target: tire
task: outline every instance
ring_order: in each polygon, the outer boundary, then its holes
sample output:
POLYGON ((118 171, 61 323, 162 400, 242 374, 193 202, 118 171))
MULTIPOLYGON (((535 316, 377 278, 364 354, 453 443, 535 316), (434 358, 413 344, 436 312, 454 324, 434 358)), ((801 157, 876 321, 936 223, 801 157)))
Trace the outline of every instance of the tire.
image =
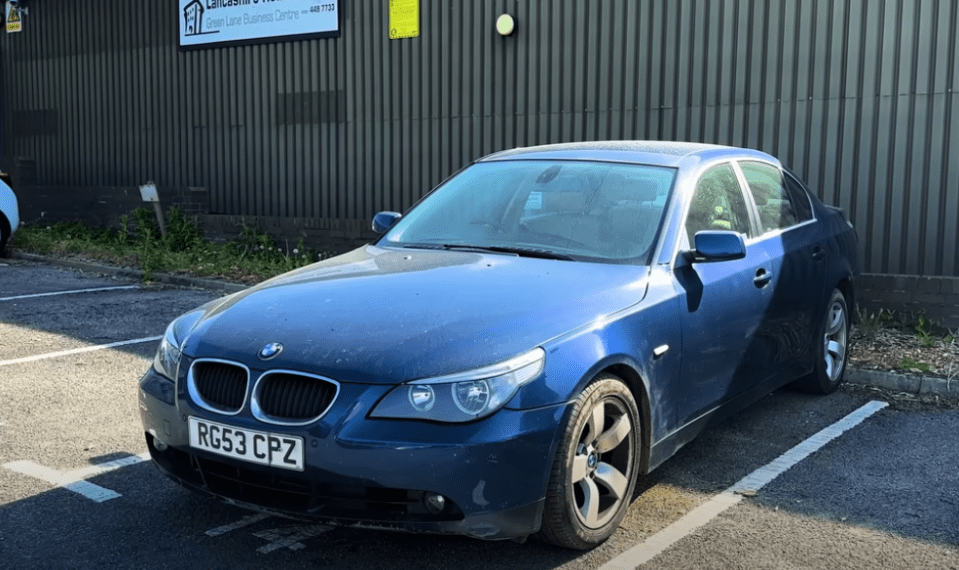
POLYGON ((628 509, 636 483, 642 443, 638 409, 629 388, 616 376, 604 374, 597 377, 580 395, 575 402, 554 459, 546 497, 540 538, 555 545, 571 549, 588 550, 607 540, 618 527, 628 509))
POLYGON ((831 393, 836 390, 842 381, 846 367, 850 333, 850 317, 844 295, 837 288, 832 294, 826 306, 821 333, 822 342, 817 339, 815 368, 810 374, 794 383, 796 388, 807 393, 823 395, 831 393))
POLYGON ((0 258, 6 257, 6 250, 5 250, 9 235, 6 229, 2 216, 0 216, 0 258))

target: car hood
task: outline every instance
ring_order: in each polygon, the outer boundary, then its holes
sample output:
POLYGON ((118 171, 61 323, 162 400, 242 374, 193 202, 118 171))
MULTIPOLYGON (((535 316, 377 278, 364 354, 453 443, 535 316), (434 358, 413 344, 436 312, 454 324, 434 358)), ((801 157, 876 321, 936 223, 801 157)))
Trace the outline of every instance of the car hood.
POLYGON ((205 306, 203 314, 181 346, 186 356, 235 360, 256 369, 289 369, 318 374, 344 382, 389 383, 464 371, 502 361, 641 301, 645 294, 649 269, 641 266, 588 263, 465 252, 382 248, 368 245, 350 253, 291 272, 205 306), (284 351, 265 363, 256 355, 267 343, 281 342, 284 351))

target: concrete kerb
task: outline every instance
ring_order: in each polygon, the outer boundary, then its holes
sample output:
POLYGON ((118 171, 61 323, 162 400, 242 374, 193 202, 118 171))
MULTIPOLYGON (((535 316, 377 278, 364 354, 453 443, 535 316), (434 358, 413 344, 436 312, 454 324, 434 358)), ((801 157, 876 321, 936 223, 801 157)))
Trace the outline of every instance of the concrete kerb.
POLYGON ((916 374, 848 368, 844 379, 849 383, 880 388, 898 392, 921 395, 933 395, 952 400, 959 400, 959 379, 952 380, 929 376, 916 374))
MULTIPOLYGON (((880 388, 893 391, 921 395, 933 395, 959 401, 959 378, 954 381, 929 376, 905 373, 848 368, 844 379, 849 383, 880 388)), ((122 277, 134 278, 142 280, 144 276, 144 271, 79 261, 58 259, 14 251, 8 253, 11 257, 94 273, 122 277)), ((152 279, 156 282, 185 287, 190 287, 224 291, 230 293, 246 289, 250 285, 194 277, 182 276, 155 272, 152 279)))
MULTIPOLYGON (((7 254, 14 258, 78 270, 82 272, 143 280, 145 272, 141 270, 98 264, 94 263, 45 257, 40 255, 11 251, 7 254)), ((251 286, 231 282, 154 272, 151 279, 155 282, 184 287, 200 288, 212 290, 221 290, 229 293, 238 292, 251 286)))

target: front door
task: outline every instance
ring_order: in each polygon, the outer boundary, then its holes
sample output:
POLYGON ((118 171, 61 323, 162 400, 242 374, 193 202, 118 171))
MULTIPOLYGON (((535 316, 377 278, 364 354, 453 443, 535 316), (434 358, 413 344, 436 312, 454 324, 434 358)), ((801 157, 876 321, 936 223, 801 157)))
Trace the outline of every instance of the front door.
POLYGON ((695 419, 760 382, 773 356, 773 348, 759 333, 774 294, 769 280, 771 260, 766 249, 752 244, 753 230, 747 205, 737 174, 731 164, 723 164, 706 171, 697 184, 685 225, 687 239, 691 249, 696 232, 706 230, 722 230, 740 232, 747 243, 745 259, 697 263, 681 258, 677 261, 675 274, 682 303, 682 329, 683 337, 681 387, 678 408, 680 426, 695 419))

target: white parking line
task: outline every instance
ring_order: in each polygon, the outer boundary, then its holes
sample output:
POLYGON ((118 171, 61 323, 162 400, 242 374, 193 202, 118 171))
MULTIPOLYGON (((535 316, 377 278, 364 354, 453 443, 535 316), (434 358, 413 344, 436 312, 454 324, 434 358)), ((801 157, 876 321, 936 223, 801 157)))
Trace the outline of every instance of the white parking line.
POLYGON ((138 455, 133 455, 71 471, 66 474, 67 476, 84 479, 88 477, 98 475, 124 467, 134 465, 150 459, 150 452, 144 452, 138 455))
POLYGON ((289 527, 265 530, 253 533, 254 536, 267 540, 271 543, 257 549, 258 552, 266 554, 285 547, 295 551, 306 547, 299 541, 314 537, 331 530, 331 527, 323 525, 312 525, 308 526, 289 527))
POLYGON ((871 401, 837 422, 808 438, 772 462, 756 470, 723 492, 686 514, 680 519, 645 541, 622 553, 602 566, 599 570, 633 570, 656 557, 681 539, 690 535, 730 507, 739 503, 743 497, 740 493, 757 491, 802 460, 888 405, 886 402, 871 401))
POLYGON ((67 489, 96 502, 100 503, 122 496, 118 493, 84 480, 88 477, 99 475, 124 467, 140 463, 149 459, 149 451, 140 454, 78 469, 63 473, 28 460, 10 462, 3 465, 6 469, 45 481, 55 486, 67 489))
POLYGON ((225 525, 206 531, 206 535, 213 537, 222 535, 234 530, 250 525, 270 517, 270 515, 263 513, 245 516, 238 521, 230 524, 225 525))
POLYGON ((3 361, 0 361, 0 367, 5 366, 30 362, 59 357, 113 348, 134 344, 159 341, 163 336, 156 336, 117 342, 108 344, 84 347, 80 348, 15 359, 3 361))
MULTIPOLYGON (((270 543, 257 549, 259 553, 266 554, 284 548, 292 550, 299 550, 305 548, 304 544, 300 541, 317 536, 332 529, 332 527, 325 525, 309 525, 305 526, 292 526, 269 529, 254 532, 253 536, 266 540, 270 543)), ((222 535, 234 530, 245 527, 269 518, 271 515, 262 513, 245 516, 238 521, 209 530, 204 533, 208 536, 213 537, 222 535)))
POLYGON ((84 293, 119 290, 139 289, 140 285, 133 285, 131 286, 116 286, 96 288, 53 292, 23 295, 0 298, 0 301, 7 301, 42 297, 84 293))

